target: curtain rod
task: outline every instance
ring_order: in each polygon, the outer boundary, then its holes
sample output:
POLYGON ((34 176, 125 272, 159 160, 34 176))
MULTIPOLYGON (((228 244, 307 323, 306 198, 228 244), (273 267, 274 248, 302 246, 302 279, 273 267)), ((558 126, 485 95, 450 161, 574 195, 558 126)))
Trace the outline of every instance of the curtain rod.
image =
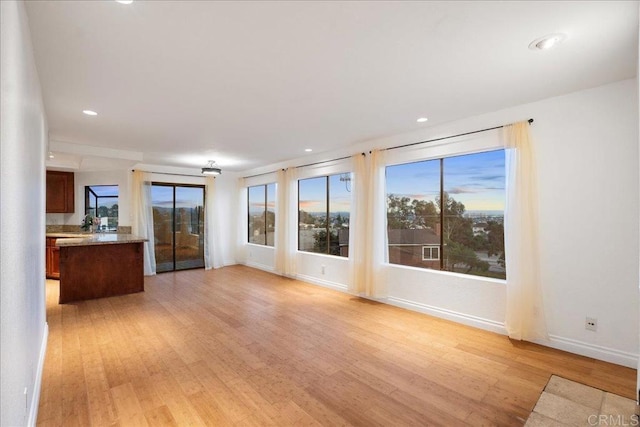
MULTIPOLYGON (((508 125, 499 126, 483 129, 459 134, 455 135, 438 138, 434 139, 411 143, 385 148, 379 151, 388 151, 401 148, 432 142, 463 136, 484 132, 497 129, 503 128, 508 125)), ((311 166, 335 161, 348 159, 353 156, 346 156, 339 158, 328 160, 297 166, 294 168, 299 168, 311 166)), ((268 172, 242 177, 245 178, 250 178, 269 174, 277 172, 277 170, 272 171, 268 172)), ((531 124, 535 121, 532 117, 526 121, 531 124)), ((363 151, 362 155, 366 155, 363 151)))
MULTIPOLYGON (((138 170, 138 171, 146 173, 162 174, 167 175, 177 176, 196 177, 204 178, 204 176, 202 175, 183 174, 177 173, 156 172, 150 171, 138 170)), ((137 170, 133 169, 130 171, 134 172, 137 170)))
MULTIPOLYGON (((317 165, 320 164, 327 163, 335 161, 343 160, 348 159, 352 157, 352 155, 348 156, 333 159, 329 160, 321 161, 303 165, 295 166, 295 168, 299 168, 317 165)), ((362 155, 366 155, 363 151, 362 155)))
MULTIPOLYGON (((278 170, 273 170, 275 171, 272 171, 256 174, 248 176, 242 177, 245 178, 251 178, 266 175, 273 173, 278 172, 278 170)), ((287 170, 283 168, 280 170, 284 171, 287 170)))
MULTIPOLYGON (((379 150, 381 151, 388 151, 401 148, 427 143, 463 136, 484 132, 497 129, 503 128, 508 125, 499 126, 478 130, 459 134, 455 135, 438 138, 417 142, 405 144, 397 146, 390 147, 379 150)), ((535 121, 532 117, 526 121, 531 124, 535 121)))
MULTIPOLYGON (((352 157, 353 156, 346 156, 344 157, 327 160, 317 162, 298 166, 294 166, 294 168, 299 168, 311 166, 336 161, 348 159, 352 157)), ((273 170, 275 171, 266 172, 258 174, 242 177, 245 178, 249 178, 266 175, 277 172, 279 170, 273 170)), ((284 171, 287 169, 285 168, 280 169, 284 171)), ((363 151, 362 155, 366 155, 363 151)))

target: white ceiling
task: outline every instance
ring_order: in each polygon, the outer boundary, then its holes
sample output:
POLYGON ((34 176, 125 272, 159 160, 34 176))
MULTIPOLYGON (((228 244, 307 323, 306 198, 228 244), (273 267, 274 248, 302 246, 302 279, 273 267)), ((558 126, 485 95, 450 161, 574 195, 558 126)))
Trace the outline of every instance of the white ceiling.
POLYGON ((131 158, 142 156, 144 163, 197 168, 214 158, 224 170, 244 170, 304 156, 304 148, 312 148, 315 153, 333 150, 367 140, 492 111, 635 76, 638 51, 638 2, 480 2, 263 2, 137 1, 128 6, 110 1, 30 1, 26 3, 52 141, 62 142, 58 147, 69 147, 70 143, 136 152, 131 158), (532 39, 554 32, 568 33, 568 40, 551 51, 534 51, 527 48, 532 39), (83 108, 98 111, 98 117, 83 116, 83 108), (420 116, 430 117, 426 124, 415 123, 420 116))

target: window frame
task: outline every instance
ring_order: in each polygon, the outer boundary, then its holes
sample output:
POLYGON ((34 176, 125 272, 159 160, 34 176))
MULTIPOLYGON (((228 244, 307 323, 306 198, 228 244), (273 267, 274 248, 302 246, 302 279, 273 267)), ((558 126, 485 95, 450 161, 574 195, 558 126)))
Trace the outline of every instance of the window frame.
MULTIPOLYGON (((274 227, 273 231, 274 235, 273 244, 269 244, 268 233, 268 187, 273 185, 277 198, 277 190, 276 183, 270 183, 260 184, 251 186, 247 186, 247 244, 270 247, 275 247, 275 234, 277 225, 277 221, 274 217, 274 227), (264 191, 264 243, 258 243, 250 241, 251 237, 250 229, 251 225, 251 216, 250 212, 251 200, 250 196, 251 192, 249 189, 263 187, 264 191)), ((278 214, 274 211, 274 216, 278 214)))
POLYGON ((441 249, 440 251, 441 246, 439 245, 422 245, 422 260, 425 261, 438 261, 441 259, 440 255, 441 249), (425 249, 429 249, 429 251, 431 255, 430 257, 425 257, 425 249), (435 248, 436 252, 437 250, 438 256, 436 257, 432 256, 435 248))
MULTIPOLYGON (((330 217, 331 209, 331 177, 338 177, 341 181, 341 176, 346 174, 350 176, 349 181, 353 180, 353 171, 348 171, 346 172, 341 172, 329 173, 301 178, 297 179, 297 223, 296 227, 297 231, 297 251, 300 252, 336 257, 344 259, 349 259, 349 256, 343 256, 339 254, 334 254, 330 253, 331 249, 330 217), (300 182, 306 180, 317 179, 320 178, 325 178, 325 212, 326 252, 317 252, 300 249, 301 243, 300 224, 301 220, 300 197, 300 182)), ((349 229, 351 226, 351 204, 349 207, 349 229)), ((340 251, 340 246, 338 241, 338 251, 340 251)), ((339 240, 339 230, 338 232, 338 238, 339 240)))
MULTIPOLYGON (((389 159, 384 166, 385 170, 385 183, 386 181, 387 169, 390 167, 413 164, 428 161, 438 161, 439 165, 439 189, 440 203, 438 206, 439 212, 438 214, 441 228, 444 228, 446 218, 444 206, 445 180, 446 175, 445 170, 445 159, 487 153, 497 151, 503 151, 506 157, 507 149, 503 146, 486 145, 479 148, 456 151, 447 151, 440 153, 427 155, 423 155, 411 158, 407 157, 406 153, 402 153, 396 157, 389 159)), ((416 268, 422 270, 427 270, 439 273, 460 275, 464 277, 472 278, 482 280, 494 280, 500 282, 506 282, 506 271, 504 278, 449 270, 444 265, 446 260, 444 255, 447 247, 444 236, 444 231, 440 231, 440 243, 439 258, 424 258, 424 248, 421 253, 422 261, 428 262, 433 261, 439 261, 439 267, 418 266, 414 265, 391 262, 387 259, 386 265, 402 268, 416 268)), ((385 206, 388 197, 391 193, 387 190, 385 194, 385 206)), ((387 242, 387 252, 390 246, 402 246, 402 244, 397 244, 391 245, 387 242)), ((505 169, 505 184, 508 178, 505 169)), ((506 202, 506 187, 503 194, 506 202)), ((503 212, 503 227, 504 225, 504 210, 503 212)), ((420 246, 430 246, 428 243, 420 246)), ((389 230, 387 227, 386 234, 389 230)))
POLYGON ((94 185, 85 185, 85 215, 88 215, 93 208, 91 208, 91 197, 95 203, 95 208, 92 216, 98 218, 102 218, 98 214, 99 203, 100 199, 115 199, 118 206, 118 215, 115 217, 116 221, 115 230, 109 230, 107 225, 107 230, 98 232, 105 233, 116 233, 120 222, 119 219, 119 212, 120 204, 119 206, 120 189, 118 184, 98 184, 94 185), (114 196, 100 196, 92 189, 95 187, 113 187, 117 188, 117 194, 114 196))

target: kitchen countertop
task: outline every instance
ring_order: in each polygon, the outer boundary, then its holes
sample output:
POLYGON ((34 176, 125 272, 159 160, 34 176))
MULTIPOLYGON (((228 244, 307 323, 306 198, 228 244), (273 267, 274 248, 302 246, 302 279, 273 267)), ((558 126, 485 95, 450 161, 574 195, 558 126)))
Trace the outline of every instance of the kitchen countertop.
POLYGON ((88 233, 68 232, 47 232, 45 237, 54 238, 79 238, 92 236, 92 234, 87 232, 88 233))
POLYGON ((47 237, 58 237, 57 234, 61 237, 56 242, 56 246, 60 247, 79 246, 105 245, 110 244, 121 244, 145 242, 149 240, 148 239, 130 234, 110 234, 106 233, 86 234, 82 235, 65 233, 47 233, 47 237))

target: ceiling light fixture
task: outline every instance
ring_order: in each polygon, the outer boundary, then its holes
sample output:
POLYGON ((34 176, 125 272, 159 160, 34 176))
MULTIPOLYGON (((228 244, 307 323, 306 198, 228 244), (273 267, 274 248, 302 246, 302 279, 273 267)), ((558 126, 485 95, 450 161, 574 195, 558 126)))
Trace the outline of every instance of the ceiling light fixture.
POLYGON ((308 148, 304 150, 306 151, 304 152, 310 152, 314 151, 310 148, 308 148))
POLYGON ((423 123, 429 120, 427 119, 429 118, 423 117, 419 118, 417 120, 418 123, 423 123))
POLYGON ((529 49, 536 50, 547 50, 557 45, 566 39, 567 35, 562 33, 555 33, 551 34, 538 38, 532 41, 529 45, 529 49))
POLYGON ((48 154, 48 158, 50 159, 54 159, 55 156, 54 155, 52 151, 49 151, 48 154))
POLYGON ((215 161, 211 160, 209 160, 206 166, 202 168, 202 174, 206 176, 211 176, 220 175, 221 173, 221 169, 217 166, 215 161))
POLYGON ((132 3, 134 1, 132 0, 117 0, 115 1, 121 4, 128 5, 132 3))
POLYGON ((97 116, 97 112, 90 110, 83 110, 83 113, 86 115, 93 116, 97 116))

